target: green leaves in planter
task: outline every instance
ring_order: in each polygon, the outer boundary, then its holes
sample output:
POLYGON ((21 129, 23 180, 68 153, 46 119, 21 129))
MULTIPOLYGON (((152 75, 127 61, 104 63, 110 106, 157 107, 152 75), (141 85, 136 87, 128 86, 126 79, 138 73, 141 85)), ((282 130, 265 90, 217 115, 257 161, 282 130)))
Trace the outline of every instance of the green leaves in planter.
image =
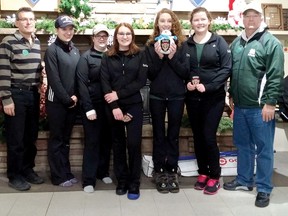
POLYGON ((228 131, 232 131, 233 127, 233 122, 231 118, 227 117, 222 117, 219 124, 217 132, 221 134, 222 133, 228 131))

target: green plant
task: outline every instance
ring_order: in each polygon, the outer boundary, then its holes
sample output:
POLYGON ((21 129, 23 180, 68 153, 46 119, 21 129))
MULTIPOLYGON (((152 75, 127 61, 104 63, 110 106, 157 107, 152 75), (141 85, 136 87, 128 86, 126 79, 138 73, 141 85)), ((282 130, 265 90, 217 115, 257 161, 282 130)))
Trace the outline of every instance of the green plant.
POLYGON ((227 117, 225 117, 223 116, 220 121, 217 132, 220 134, 227 131, 231 131, 233 128, 233 120, 231 118, 227 117))
POLYGON ((7 20, 0 19, 0 28, 14 28, 14 24, 6 21, 7 20))
POLYGON ((42 20, 37 21, 35 25, 36 30, 39 31, 43 30, 44 31, 50 34, 56 33, 55 32, 55 21, 51 19, 43 18, 40 19, 42 20))
POLYGON ((89 0, 61 0, 59 6, 59 8, 61 12, 74 17, 78 19, 79 18, 86 18, 91 16, 91 13, 93 9, 92 7, 88 5, 89 0))

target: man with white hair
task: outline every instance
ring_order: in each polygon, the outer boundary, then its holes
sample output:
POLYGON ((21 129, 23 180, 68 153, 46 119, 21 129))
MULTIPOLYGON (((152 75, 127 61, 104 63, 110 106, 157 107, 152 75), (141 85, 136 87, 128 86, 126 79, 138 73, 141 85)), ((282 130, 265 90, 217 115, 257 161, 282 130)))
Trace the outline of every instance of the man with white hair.
POLYGON ((282 90, 282 82, 284 74, 284 55, 281 43, 271 34, 267 30, 266 25, 263 21, 263 12, 260 4, 253 2, 246 6, 243 12, 243 18, 244 30, 241 35, 234 40, 231 45, 231 50, 233 59, 233 63, 231 81, 229 90, 230 96, 230 106, 234 108, 233 137, 234 144, 236 145, 238 154, 237 163, 237 176, 233 181, 224 183, 224 189, 229 190, 239 190, 252 191, 255 183, 257 194, 255 205, 258 207, 265 207, 269 205, 270 197, 273 187, 272 183, 273 167, 273 146, 275 130, 275 106, 282 90), (256 175, 254 180, 255 155, 256 157, 256 175))

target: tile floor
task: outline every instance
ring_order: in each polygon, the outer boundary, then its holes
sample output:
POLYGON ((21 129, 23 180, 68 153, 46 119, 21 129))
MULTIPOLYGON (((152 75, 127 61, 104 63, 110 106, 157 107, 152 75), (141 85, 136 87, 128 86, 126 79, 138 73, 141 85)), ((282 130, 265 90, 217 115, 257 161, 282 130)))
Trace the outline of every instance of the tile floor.
MULTIPOLYGON (((24 193, 15 191, 7 187, 7 180, 2 173, 0 176, 0 216, 88 216, 92 215, 103 216, 179 216, 207 216, 211 215, 219 216, 223 215, 228 216, 251 216, 286 216, 288 211, 288 152, 275 152, 275 169, 273 179, 275 187, 271 196, 271 201, 269 206, 265 208, 258 208, 254 206, 256 192, 231 192, 220 189, 217 195, 209 196, 191 188, 196 179, 195 177, 181 178, 181 191, 177 194, 160 194, 154 189, 150 179, 143 177, 143 181, 140 199, 135 201, 128 200, 126 196, 119 196, 115 195, 115 185, 106 186, 100 183, 97 185, 95 193, 89 194, 82 192, 80 183, 72 188, 63 190, 56 186, 52 186, 47 179, 46 184, 39 186, 33 186, 29 192, 24 193)), ((221 182, 232 179, 232 177, 222 177, 221 182)))

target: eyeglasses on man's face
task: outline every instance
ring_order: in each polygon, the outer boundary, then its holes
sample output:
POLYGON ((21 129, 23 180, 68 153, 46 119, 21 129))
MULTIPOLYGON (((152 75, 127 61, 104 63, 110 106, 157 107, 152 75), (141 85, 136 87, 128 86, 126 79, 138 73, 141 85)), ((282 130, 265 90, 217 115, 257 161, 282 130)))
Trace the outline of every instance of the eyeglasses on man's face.
POLYGON ((98 39, 107 39, 108 37, 108 35, 100 35, 96 34, 98 35, 94 35, 92 36, 98 39))
POLYGON ((126 36, 130 36, 133 34, 130 32, 125 32, 127 33, 122 32, 118 32, 117 34, 122 37, 126 36))
POLYGON ((26 22, 33 22, 36 20, 33 18, 20 18, 16 20, 18 20, 19 21, 28 23, 26 22))

